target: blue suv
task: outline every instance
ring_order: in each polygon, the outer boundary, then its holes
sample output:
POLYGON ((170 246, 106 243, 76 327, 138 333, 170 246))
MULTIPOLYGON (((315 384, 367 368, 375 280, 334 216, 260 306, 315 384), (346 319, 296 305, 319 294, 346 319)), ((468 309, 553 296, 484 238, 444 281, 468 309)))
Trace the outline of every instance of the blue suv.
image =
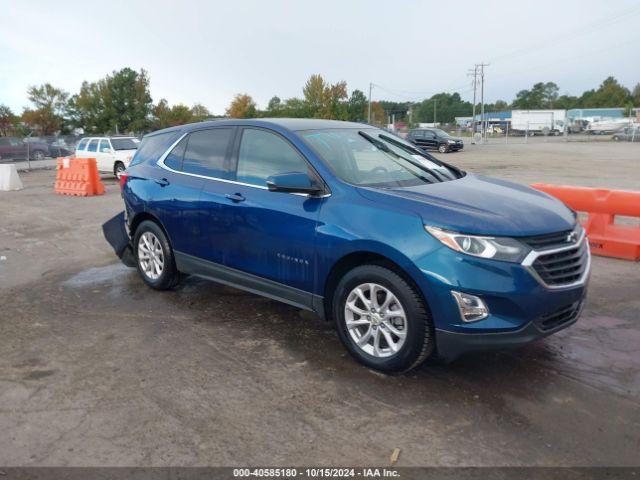
POLYGON ((556 199, 525 186, 469 173, 443 162, 411 144, 383 130, 363 124, 311 119, 261 119, 205 122, 161 130, 145 136, 131 164, 120 180, 126 211, 105 224, 104 233, 124 262, 137 268, 141 277, 152 289, 172 289, 184 275, 194 275, 239 288, 312 311, 335 324, 342 343, 356 359, 367 366, 385 372, 400 372, 416 367, 431 355, 451 360, 466 351, 517 346, 561 330, 576 321, 583 307, 590 267, 589 245, 573 211, 556 199))

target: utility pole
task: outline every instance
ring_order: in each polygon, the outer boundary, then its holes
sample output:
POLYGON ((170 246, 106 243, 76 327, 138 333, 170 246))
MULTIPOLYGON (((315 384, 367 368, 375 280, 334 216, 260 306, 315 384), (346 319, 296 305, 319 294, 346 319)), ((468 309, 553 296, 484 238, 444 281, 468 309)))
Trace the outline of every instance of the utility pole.
POLYGON ((434 127, 436 127, 437 120, 436 119, 436 109, 437 101, 438 100, 434 99, 434 127))
POLYGON ((473 93, 472 128, 472 143, 474 143, 474 137, 476 130, 476 124, 475 120, 476 112, 476 102, 477 80, 478 66, 479 65, 475 64, 473 70, 469 70, 468 75, 469 76, 473 75, 473 93))
POLYGON ((373 85, 370 81, 369 88, 369 92, 368 111, 368 124, 371 124, 371 101, 372 87, 373 85))
POLYGON ((484 92, 484 67, 490 65, 482 63, 477 66, 480 67, 481 91, 481 133, 482 143, 486 143, 486 122, 485 115, 484 92))

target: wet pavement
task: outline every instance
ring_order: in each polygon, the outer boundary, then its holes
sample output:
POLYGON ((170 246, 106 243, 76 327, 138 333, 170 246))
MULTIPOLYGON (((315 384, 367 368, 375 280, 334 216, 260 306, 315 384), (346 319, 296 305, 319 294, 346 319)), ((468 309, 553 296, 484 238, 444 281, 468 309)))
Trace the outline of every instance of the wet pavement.
POLYGON ((355 465, 386 464, 394 447, 402 450, 398 465, 541 465, 546 466, 637 465, 640 446, 640 264, 595 257, 588 302, 580 322, 566 330, 518 351, 469 355, 449 365, 429 364, 407 375, 385 376, 360 366, 347 355, 330 325, 299 309, 191 277, 172 292, 152 292, 133 271, 117 263, 95 229, 119 208, 117 186, 111 181, 103 198, 81 199, 51 195, 51 172, 24 174, 25 191, 0 197, 9 208, 0 221, 0 299, 0 465, 355 465), (63 219, 83 219, 82 228, 70 229, 63 219), (32 215, 20 216, 19 209, 32 215))

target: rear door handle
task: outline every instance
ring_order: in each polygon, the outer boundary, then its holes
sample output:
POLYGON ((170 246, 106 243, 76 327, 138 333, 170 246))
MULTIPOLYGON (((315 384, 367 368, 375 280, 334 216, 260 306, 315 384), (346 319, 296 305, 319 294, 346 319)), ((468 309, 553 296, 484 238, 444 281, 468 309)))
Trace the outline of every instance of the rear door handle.
POLYGON ((235 194, 226 194, 225 197, 230 200, 237 203, 237 202, 241 202, 245 200, 245 198, 242 194, 238 193, 233 193, 235 194))
POLYGON ((170 182, 165 178, 161 178, 163 179, 156 179, 155 182, 162 187, 168 186, 170 182))

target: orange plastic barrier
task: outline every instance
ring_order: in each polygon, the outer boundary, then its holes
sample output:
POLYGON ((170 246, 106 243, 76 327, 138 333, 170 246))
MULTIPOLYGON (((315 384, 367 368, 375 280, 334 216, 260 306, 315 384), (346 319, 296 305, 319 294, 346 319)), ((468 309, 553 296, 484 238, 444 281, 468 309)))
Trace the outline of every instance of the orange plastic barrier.
POLYGON ((62 158, 57 158, 57 174, 54 189, 55 193, 66 195, 85 196, 100 195, 105 193, 104 186, 100 179, 95 158, 62 158))
POLYGON ((583 223, 587 233, 592 253, 604 256, 633 260, 640 260, 640 226, 615 224, 615 216, 640 217, 640 192, 589 188, 583 187, 561 186, 546 184, 532 184, 532 187, 547 193, 559 199, 578 212, 586 212, 589 216, 583 223))

